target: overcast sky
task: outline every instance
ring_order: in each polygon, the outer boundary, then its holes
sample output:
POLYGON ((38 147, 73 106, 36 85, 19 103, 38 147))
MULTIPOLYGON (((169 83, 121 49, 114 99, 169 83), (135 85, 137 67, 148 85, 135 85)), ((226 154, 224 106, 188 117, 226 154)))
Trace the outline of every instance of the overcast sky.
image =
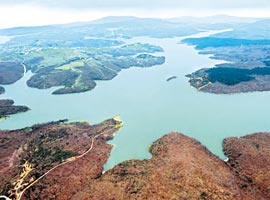
POLYGON ((184 16, 206 16, 220 14, 224 14, 247 17, 270 17, 270 0, 0 0, 0 28, 7 27, 33 25, 39 25, 71 22, 78 21, 86 21, 113 15, 130 15, 142 17, 151 17, 168 18, 184 16))

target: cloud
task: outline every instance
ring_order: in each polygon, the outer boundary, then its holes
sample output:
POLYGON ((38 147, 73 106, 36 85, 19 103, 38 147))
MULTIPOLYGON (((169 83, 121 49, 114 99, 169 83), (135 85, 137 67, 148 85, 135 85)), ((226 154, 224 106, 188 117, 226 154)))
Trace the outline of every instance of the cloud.
POLYGON ((207 0, 147 0, 87 0, 10 0, 8 1, 4 0, 0 0, 0 5, 17 5, 15 4, 22 5, 45 6, 50 8, 81 9, 105 9, 113 8, 131 9, 129 8, 138 9, 158 9, 163 8, 168 9, 172 8, 187 9, 236 9, 266 8, 270 8, 270 4, 269 0, 207 0))
POLYGON ((270 4, 269 0, 187 0, 7 0, 0 0, 0 24, 0 28, 19 26, 29 26, 66 23, 81 21, 89 21, 108 16, 135 16, 142 17, 165 18, 169 18, 185 16, 205 16, 223 14, 244 17, 270 17, 270 4))

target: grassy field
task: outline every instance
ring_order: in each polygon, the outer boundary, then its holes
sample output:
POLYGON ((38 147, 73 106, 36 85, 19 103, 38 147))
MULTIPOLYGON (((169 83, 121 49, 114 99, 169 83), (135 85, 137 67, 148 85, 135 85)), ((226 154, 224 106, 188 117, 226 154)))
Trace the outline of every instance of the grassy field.
POLYGON ((84 62, 80 61, 74 61, 76 62, 72 62, 68 64, 66 64, 56 68, 56 69, 63 70, 73 70, 78 67, 82 67, 85 66, 84 62))

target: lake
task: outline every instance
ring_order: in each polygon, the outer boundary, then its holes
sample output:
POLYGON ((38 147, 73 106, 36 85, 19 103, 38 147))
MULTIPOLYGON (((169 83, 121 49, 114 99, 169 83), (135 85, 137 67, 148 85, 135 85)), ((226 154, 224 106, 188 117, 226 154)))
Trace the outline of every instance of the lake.
MULTIPOLYGON (((15 129, 39 123, 68 118, 71 121, 85 120, 93 124, 115 116, 119 114, 125 125, 110 143, 115 145, 105 169, 109 169, 118 163, 128 159, 142 159, 149 158, 148 148, 152 142, 165 134, 174 131, 178 131, 198 140, 214 153, 224 159, 222 151, 222 139, 233 136, 238 137, 247 134, 257 132, 270 131, 269 115, 270 111, 270 92, 259 92, 230 95, 218 95, 199 92, 190 86, 185 75, 203 67, 211 67, 223 61, 212 60, 206 55, 201 55, 191 46, 179 43, 184 38, 156 39, 143 37, 129 40, 128 43, 140 41, 158 45, 164 48, 165 52, 157 55, 166 55, 166 64, 149 68, 133 68, 121 71, 117 77, 110 81, 99 81, 96 88, 92 91, 84 93, 55 96, 50 93, 55 89, 40 90, 27 87, 26 82, 32 74, 29 73, 13 85, 5 86, 7 92, 0 97, 14 99, 17 105, 28 105, 32 111, 15 115, 0 123, 0 129, 15 129), (167 78, 176 76, 179 78, 166 82, 167 78)), ((197 37, 207 35, 205 33, 197 35, 197 37)))

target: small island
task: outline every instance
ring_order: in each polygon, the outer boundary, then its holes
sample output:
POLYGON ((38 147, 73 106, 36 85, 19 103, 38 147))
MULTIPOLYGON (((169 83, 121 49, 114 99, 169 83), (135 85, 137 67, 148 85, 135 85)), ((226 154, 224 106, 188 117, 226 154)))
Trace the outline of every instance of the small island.
POLYGON ((168 82, 172 80, 177 78, 177 76, 172 76, 166 79, 167 83, 168 82))

